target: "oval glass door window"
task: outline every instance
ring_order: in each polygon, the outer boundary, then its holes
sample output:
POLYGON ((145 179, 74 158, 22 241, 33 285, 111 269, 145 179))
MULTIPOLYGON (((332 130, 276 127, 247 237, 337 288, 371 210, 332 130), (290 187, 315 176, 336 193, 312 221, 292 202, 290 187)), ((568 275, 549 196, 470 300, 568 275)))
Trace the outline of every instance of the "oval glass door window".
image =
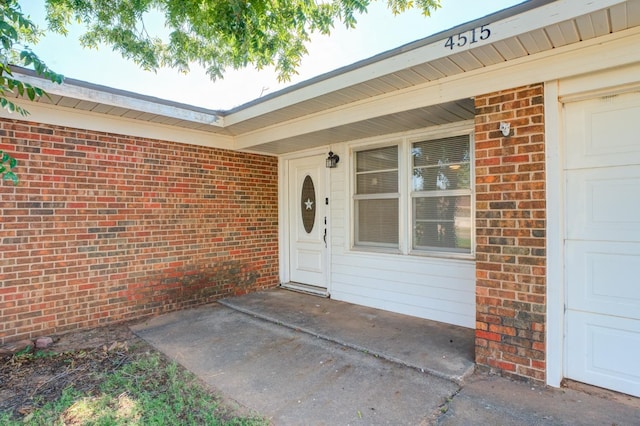
POLYGON ((308 234, 312 232, 314 226, 316 213, 316 201, 315 188, 311 176, 307 175, 303 181, 301 197, 301 212, 303 225, 305 230, 308 234))

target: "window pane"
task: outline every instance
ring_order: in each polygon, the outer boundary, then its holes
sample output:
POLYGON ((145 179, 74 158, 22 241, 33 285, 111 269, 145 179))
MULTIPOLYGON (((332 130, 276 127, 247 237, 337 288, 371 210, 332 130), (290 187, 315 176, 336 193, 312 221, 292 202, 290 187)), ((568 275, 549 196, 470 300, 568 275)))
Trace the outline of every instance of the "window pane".
POLYGON ((413 191, 430 191, 443 190, 466 189, 470 188, 470 169, 469 134, 455 137, 413 143, 412 148, 413 167, 412 186, 413 191))
POLYGON ((363 246, 398 247, 398 229, 399 205, 397 195, 399 191, 398 184, 398 146, 390 146, 363 151, 356 152, 355 156, 356 164, 356 195, 366 195, 366 199, 358 199, 354 201, 356 224, 356 244, 363 246), (388 198, 391 194, 395 198, 388 198))
POLYGON ((414 219, 413 242, 413 249, 431 249, 436 248, 448 251, 471 253, 471 196, 440 196, 438 197, 421 197, 413 199, 413 215, 414 219))
POLYGON ((356 152, 356 173, 384 170, 397 170, 398 164, 398 150, 397 146, 391 146, 387 147, 363 151, 356 152))
POLYGON ((356 230, 356 243, 365 245, 368 243, 379 245, 393 245, 397 248, 398 240, 398 199, 381 199, 379 200, 356 200, 355 204, 356 210, 357 225, 356 230))
POLYGON ((397 171, 392 171, 390 172, 380 172, 360 174, 357 175, 356 192, 358 194, 369 194, 392 193, 398 193, 398 175, 397 171))
POLYGON ((460 163, 469 162, 469 135, 462 135, 453 137, 425 141, 414 143, 412 149, 412 154, 414 161, 414 166, 436 166, 460 163))
POLYGON ((470 189, 470 163, 465 163, 452 166, 451 165, 443 168, 414 168, 412 179, 412 191, 432 191, 445 190, 466 189, 470 189))

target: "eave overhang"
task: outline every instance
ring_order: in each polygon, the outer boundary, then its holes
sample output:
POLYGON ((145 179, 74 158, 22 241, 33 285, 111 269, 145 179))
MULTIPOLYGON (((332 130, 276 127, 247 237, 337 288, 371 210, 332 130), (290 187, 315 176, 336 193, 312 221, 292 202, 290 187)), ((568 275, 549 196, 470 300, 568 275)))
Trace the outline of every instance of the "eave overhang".
MULTIPOLYGON (((622 32, 637 35, 640 24, 640 0, 532 0, 342 68, 226 111, 204 109, 70 79, 60 86, 41 80, 28 71, 16 70, 30 81, 46 89, 52 96, 38 101, 62 107, 204 132, 224 142, 228 148, 261 152, 275 155, 345 141, 472 119, 474 115, 472 96, 499 89, 501 85, 543 81, 556 74, 540 72, 538 81, 527 69, 528 64, 539 60, 552 62, 555 54, 569 55, 573 50, 585 49, 583 55, 622 32), (508 71, 527 75, 527 79, 509 75, 508 71)), ((639 60, 636 47, 611 63, 631 63, 639 60)), ((597 68, 597 63, 584 69, 597 68)), ((541 69, 548 67, 539 61, 541 69)))

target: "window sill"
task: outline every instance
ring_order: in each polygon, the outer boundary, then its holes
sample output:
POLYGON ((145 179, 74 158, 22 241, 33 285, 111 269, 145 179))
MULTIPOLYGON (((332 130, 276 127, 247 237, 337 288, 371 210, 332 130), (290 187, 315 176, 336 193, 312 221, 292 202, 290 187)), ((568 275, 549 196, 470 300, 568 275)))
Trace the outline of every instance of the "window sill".
POLYGON ((390 248, 370 246, 353 246, 351 249, 352 252, 369 253, 389 254, 396 255, 400 255, 404 254, 398 249, 396 248, 390 248))
POLYGON ((431 252, 423 251, 418 251, 414 250, 409 253, 410 256, 430 258, 435 258, 450 259, 470 261, 475 261, 475 254, 471 253, 440 252, 435 251, 431 252))
POLYGON ((469 261, 475 261, 475 254, 456 253, 448 252, 436 252, 414 251, 408 253, 404 253, 398 249, 379 247, 353 246, 350 250, 351 253, 358 254, 377 254, 386 255, 403 256, 415 258, 438 259, 469 261))

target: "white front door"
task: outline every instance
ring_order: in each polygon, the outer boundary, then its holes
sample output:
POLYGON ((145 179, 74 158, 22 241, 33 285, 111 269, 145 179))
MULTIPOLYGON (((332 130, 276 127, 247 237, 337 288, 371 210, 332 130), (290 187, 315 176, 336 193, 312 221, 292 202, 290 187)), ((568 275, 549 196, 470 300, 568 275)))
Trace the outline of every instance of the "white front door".
POLYGON ((565 104, 565 132, 566 136, 565 161, 565 276, 567 292, 566 310, 565 377, 634 395, 640 397, 640 93, 631 93, 565 104))
POLYGON ((291 282, 326 289, 327 285, 326 273, 327 231, 327 214, 325 182, 326 181, 325 156, 321 155, 293 160, 289 161, 288 173, 289 185, 288 203, 289 223, 289 277, 291 282))

